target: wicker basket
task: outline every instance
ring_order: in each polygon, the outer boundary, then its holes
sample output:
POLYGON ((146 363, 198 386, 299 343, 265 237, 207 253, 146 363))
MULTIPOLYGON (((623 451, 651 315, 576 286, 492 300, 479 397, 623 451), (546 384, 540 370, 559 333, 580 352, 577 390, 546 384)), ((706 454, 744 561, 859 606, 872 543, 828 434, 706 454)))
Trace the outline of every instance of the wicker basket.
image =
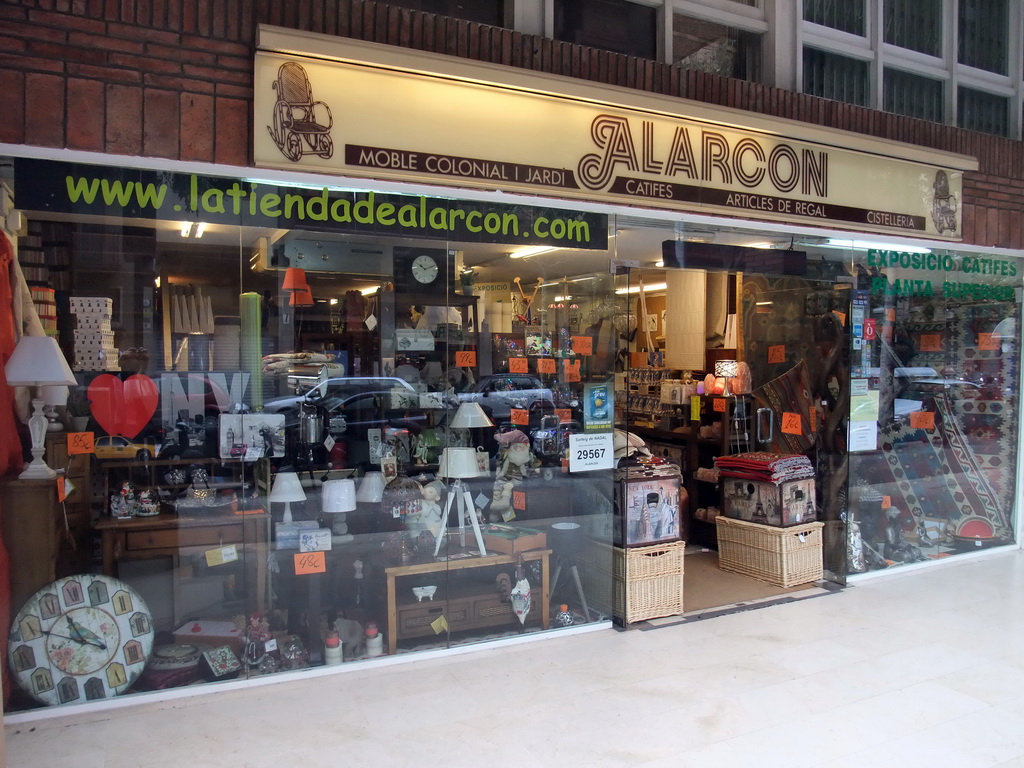
POLYGON ((683 587, 685 543, 680 541, 643 547, 623 548, 613 547, 613 605, 615 617, 627 624, 648 619, 678 615, 683 612, 683 587))
POLYGON ((783 587, 790 587, 820 580, 823 576, 822 551, 822 522, 817 522, 784 528, 763 525, 718 516, 716 520, 720 569, 746 575, 783 587))

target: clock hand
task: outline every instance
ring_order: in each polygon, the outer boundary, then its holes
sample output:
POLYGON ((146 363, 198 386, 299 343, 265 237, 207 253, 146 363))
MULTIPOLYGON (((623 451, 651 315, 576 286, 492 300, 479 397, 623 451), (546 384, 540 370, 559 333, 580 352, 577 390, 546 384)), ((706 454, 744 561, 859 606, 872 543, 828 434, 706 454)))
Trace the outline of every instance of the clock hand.
POLYGON ((75 637, 72 637, 47 630, 43 630, 43 634, 49 636, 70 640, 78 643, 91 645, 106 650, 106 645, 100 642, 95 642, 75 637))

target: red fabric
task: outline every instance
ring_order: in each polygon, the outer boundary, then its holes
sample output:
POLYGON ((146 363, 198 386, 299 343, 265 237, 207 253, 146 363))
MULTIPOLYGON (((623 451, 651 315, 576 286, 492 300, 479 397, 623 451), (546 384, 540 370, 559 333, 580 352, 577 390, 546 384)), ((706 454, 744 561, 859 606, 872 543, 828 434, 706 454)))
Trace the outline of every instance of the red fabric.
MULTIPOLYGON (((15 417, 13 391, 6 383, 5 365, 13 352, 16 342, 11 279, 11 268, 14 257, 13 248, 5 233, 0 233, 0 473, 4 474, 22 467, 22 449, 15 417)), ((7 647, 10 619, 10 584, 9 559, 0 528, 0 665, 2 669, 3 703, 6 709, 11 685, 7 662, 7 647)))

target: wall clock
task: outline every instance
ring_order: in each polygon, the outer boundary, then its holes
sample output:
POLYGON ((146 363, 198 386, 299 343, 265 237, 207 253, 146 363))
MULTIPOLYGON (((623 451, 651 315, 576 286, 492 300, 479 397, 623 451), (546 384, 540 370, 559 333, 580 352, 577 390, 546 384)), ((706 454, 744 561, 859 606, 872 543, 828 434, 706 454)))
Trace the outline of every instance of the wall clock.
POLYGON ((393 251, 394 280, 397 291, 409 293, 434 294, 442 294, 449 290, 454 290, 454 255, 442 249, 395 247, 393 251))
POLYGON ((150 612, 143 598, 126 583, 110 577, 84 574, 64 577, 41 589, 26 602, 12 622, 8 649, 9 663, 19 685, 36 700, 47 705, 74 703, 109 698, 127 690, 143 670, 153 648, 154 631, 150 612))

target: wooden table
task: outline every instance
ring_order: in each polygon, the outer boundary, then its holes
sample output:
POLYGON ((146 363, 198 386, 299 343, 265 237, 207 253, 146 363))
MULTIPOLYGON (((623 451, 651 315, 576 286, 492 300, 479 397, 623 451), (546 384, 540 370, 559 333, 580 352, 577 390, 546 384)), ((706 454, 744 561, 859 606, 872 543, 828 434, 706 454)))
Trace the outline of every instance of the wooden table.
MULTIPOLYGON (((539 595, 534 593, 534 607, 539 601, 541 612, 541 627, 546 630, 550 624, 550 574, 549 559, 552 549, 538 549, 523 552, 515 555, 495 554, 442 561, 432 560, 426 562, 398 565, 386 568, 388 613, 386 633, 389 655, 396 653, 399 636, 398 606, 396 580, 401 577, 431 574, 441 575, 462 570, 506 565, 515 566, 521 557, 524 561, 540 561, 542 575, 539 595)), ((469 629, 475 628, 470 621, 464 628, 469 629)))
POLYGON ((102 535, 103 573, 115 577, 119 559, 143 559, 164 556, 176 556, 190 551, 202 551, 221 546, 233 545, 254 547, 254 563, 246 562, 246 569, 252 568, 257 597, 257 609, 262 612, 265 608, 265 587, 267 576, 267 558, 269 543, 269 514, 265 512, 252 512, 245 514, 223 514, 200 516, 182 516, 171 514, 125 519, 106 517, 99 520, 94 526, 102 535))

